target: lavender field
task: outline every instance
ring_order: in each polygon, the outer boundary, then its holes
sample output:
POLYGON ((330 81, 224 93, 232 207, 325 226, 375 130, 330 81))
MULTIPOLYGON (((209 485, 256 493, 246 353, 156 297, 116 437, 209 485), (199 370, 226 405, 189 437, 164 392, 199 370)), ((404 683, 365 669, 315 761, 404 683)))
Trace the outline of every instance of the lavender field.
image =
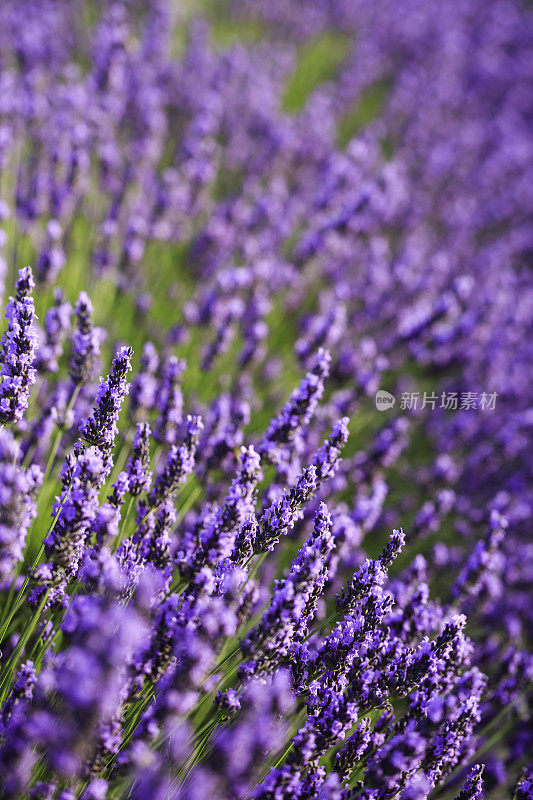
POLYGON ((5 311, 0 348, 0 800, 533 800, 533 271, 533 8, 524 0, 16 0, 0 0, 0 297, 5 311))

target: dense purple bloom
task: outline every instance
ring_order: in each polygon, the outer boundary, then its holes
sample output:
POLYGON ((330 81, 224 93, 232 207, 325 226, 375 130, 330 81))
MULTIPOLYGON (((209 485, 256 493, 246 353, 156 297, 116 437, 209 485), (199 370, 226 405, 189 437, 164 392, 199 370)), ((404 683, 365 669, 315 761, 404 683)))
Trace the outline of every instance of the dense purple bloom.
POLYGON ((293 800, 423 800, 437 796, 532 798, 533 573, 531 452, 532 253, 531 9, 519 0, 457 2, 366 0, 225 0, 221 10, 176 9, 172 0, 58 3, 47 0, 4 0, 0 5, 0 292, 13 266, 30 258, 41 289, 33 307, 31 270, 21 270, 3 339, 0 385, 6 428, 0 432, 0 794, 8 800, 102 800, 106 797, 293 800), (131 354, 123 349, 99 389, 96 380, 104 336, 111 350, 129 340, 140 350, 126 419, 121 415, 131 354), (76 303, 73 329, 68 301, 76 303))
POLYGON ((113 713, 125 679, 128 662, 135 648, 142 641, 145 631, 140 615, 133 607, 123 608, 108 595, 101 597, 80 596, 73 601, 62 627, 67 649, 52 658, 37 678, 30 698, 17 704, 7 726, 0 750, 1 775, 0 782, 5 798, 14 798, 24 791, 36 761, 41 757, 47 769, 65 778, 82 778, 85 763, 96 744, 98 725, 104 723, 113 713))
POLYGON ((477 800, 483 796, 483 778, 484 764, 472 766, 464 785, 455 800, 477 800))
POLYGON ((301 516, 301 506, 316 494, 323 482, 333 475, 339 460, 341 450, 348 438, 347 419, 343 418, 340 422, 335 425, 330 436, 319 449, 311 461, 309 465, 299 477, 294 487, 284 493, 281 498, 268 507, 259 519, 258 531, 252 544, 253 552, 257 554, 269 550, 273 550, 280 537, 292 529, 301 516))
POLYGON ((52 518, 55 522, 44 541, 46 555, 49 561, 38 566, 34 572, 34 580, 41 586, 59 587, 76 576, 84 551, 92 524, 98 508, 99 490, 106 474, 103 456, 98 448, 91 447, 86 450, 67 457, 62 473, 63 490, 52 506, 52 518))
POLYGON ((130 389, 126 377, 131 368, 132 349, 124 346, 115 357, 108 378, 102 381, 95 402, 94 411, 90 418, 84 420, 80 426, 81 437, 90 444, 99 448, 103 453, 107 453, 113 446, 118 429, 117 424, 119 414, 125 397, 130 389))
POLYGON ((35 313, 32 292, 35 285, 30 266, 19 270, 19 275, 16 285, 16 296, 11 298, 6 310, 6 317, 8 321, 8 328, 1 341, 0 423, 20 422, 29 402, 29 392, 36 378, 36 371, 33 365, 37 339, 34 324, 35 313))
POLYGON ((320 350, 317 355, 316 363, 313 369, 308 373, 299 386, 293 393, 284 407, 277 417, 271 421, 264 437, 259 447, 260 453, 271 461, 276 462, 283 451, 283 446, 292 442, 301 428, 305 429, 312 418, 318 403, 322 396, 324 389, 324 381, 329 373, 329 365, 331 358, 327 351, 320 350))
POLYGON ((260 622, 249 633, 241 645, 244 655, 250 660, 243 668, 249 675, 270 669, 280 663, 288 654, 293 643, 303 641, 316 608, 317 602, 324 589, 328 575, 328 562, 335 543, 331 533, 331 518, 326 505, 321 503, 315 517, 313 530, 299 552, 287 576, 275 584, 272 599, 260 622))

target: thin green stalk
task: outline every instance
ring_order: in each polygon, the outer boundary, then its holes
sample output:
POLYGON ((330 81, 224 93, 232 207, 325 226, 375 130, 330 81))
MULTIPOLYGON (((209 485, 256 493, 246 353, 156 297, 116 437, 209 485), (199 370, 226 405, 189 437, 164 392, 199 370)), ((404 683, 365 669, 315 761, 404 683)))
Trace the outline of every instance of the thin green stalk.
MULTIPOLYGON (((64 430, 60 428, 57 432, 46 466, 43 481, 43 485, 50 474, 59 448, 60 443, 64 433, 64 430)), ((81 388, 81 384, 77 384, 74 388, 66 408, 64 417, 66 419, 69 413, 72 409, 76 401, 78 395, 81 388)))
POLYGON ((11 682, 16 668, 17 662, 25 646, 40 620, 41 614, 47 602, 50 590, 47 589, 29 624, 25 628, 24 632, 19 640, 15 649, 7 662, 5 672, 0 681, 1 697, 0 702, 3 702, 7 696, 11 682), (7 687, 7 692, 4 691, 7 687))
POLYGON ((233 678, 239 666, 237 665, 219 679, 214 687, 209 692, 204 695, 195 709, 190 713, 201 720, 201 716, 200 713, 208 702, 212 700, 215 694, 219 689, 222 686, 228 681, 233 678))
MULTIPOLYGON (((253 579, 259 568, 267 556, 267 553, 263 553, 256 562, 254 566, 250 572, 243 586, 243 591, 249 581, 253 579)), ((247 565, 253 556, 246 562, 247 565)))
POLYGON ((132 510, 136 499, 132 496, 129 500, 127 507, 126 512, 120 526, 119 532, 113 543, 112 547, 112 551, 115 552, 118 546, 124 538, 129 522, 132 510))
MULTIPOLYGON (((3 624, 0 634, 0 643, 2 642, 13 618, 15 614, 20 607, 22 603, 26 589, 29 584, 30 578, 26 576, 16 598, 14 605, 3 624)), ((50 527, 47 532, 46 536, 53 532, 62 508, 68 496, 69 492, 68 490, 59 506, 50 527)), ((44 552, 44 543, 41 543, 39 550, 32 564, 30 572, 34 570, 37 567, 44 552)))
POLYGON ((222 720, 220 717, 214 719, 211 724, 207 729, 184 766, 182 771, 183 775, 180 782, 180 786, 183 786, 189 775, 201 758, 207 747, 211 736, 213 732, 222 720))

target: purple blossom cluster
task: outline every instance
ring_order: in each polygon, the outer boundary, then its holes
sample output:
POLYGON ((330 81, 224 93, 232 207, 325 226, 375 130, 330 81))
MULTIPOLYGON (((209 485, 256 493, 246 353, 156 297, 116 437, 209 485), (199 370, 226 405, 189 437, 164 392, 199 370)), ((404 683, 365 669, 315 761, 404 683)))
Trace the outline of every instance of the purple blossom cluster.
POLYGON ((0 349, 0 796, 8 800, 489 800, 533 798, 533 547, 529 536, 533 505, 529 380, 533 359, 533 283, 528 265, 533 247, 532 12, 522 0, 405 0, 222 0, 197 7, 168 0, 5 0, 0 5, 0 295, 9 294, 0 349), (437 398, 473 394, 495 398, 490 408, 450 407, 437 398), (412 395, 435 398, 416 410, 396 399, 412 395), (385 409, 374 398, 379 389, 390 399, 385 409))

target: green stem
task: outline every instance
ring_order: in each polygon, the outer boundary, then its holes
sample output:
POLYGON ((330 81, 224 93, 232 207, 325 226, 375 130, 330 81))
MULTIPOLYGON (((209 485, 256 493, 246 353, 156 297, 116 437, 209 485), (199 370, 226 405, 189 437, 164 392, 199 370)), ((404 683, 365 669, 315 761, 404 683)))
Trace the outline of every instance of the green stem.
POLYGON ((135 500, 136 499, 132 496, 129 501, 124 519, 121 522, 119 533, 114 542, 112 548, 113 552, 115 552, 118 546, 123 539, 128 526, 131 514, 135 500))
POLYGON ((0 702, 3 702, 9 691, 10 684, 14 674, 19 657, 23 651, 26 644, 33 633, 40 619, 41 614, 47 602, 50 590, 47 589, 42 598, 40 603, 33 616, 30 622, 25 629, 15 649, 11 655, 7 663, 5 672, 0 682, 1 698, 0 702), (7 692, 3 691, 7 688, 7 692))
MULTIPOLYGON (((29 576, 26 576, 16 598, 14 605, 3 624, 0 634, 0 643, 2 642, 13 618, 15 614, 21 606, 25 592, 30 580, 29 576)), ((69 488, 55 515, 51 525, 47 532, 47 537, 53 531, 57 522, 59 515, 70 490, 69 488)), ((39 550, 32 564, 30 572, 31 572, 37 567, 44 552, 44 543, 41 543, 39 550)))
MULTIPOLYGON (((50 474, 57 454, 64 431, 61 427, 57 432, 46 466, 43 481, 43 485, 50 474)), ((77 384, 74 388, 66 408, 64 416, 65 420, 75 404, 77 397, 81 388, 81 384, 77 384)))

